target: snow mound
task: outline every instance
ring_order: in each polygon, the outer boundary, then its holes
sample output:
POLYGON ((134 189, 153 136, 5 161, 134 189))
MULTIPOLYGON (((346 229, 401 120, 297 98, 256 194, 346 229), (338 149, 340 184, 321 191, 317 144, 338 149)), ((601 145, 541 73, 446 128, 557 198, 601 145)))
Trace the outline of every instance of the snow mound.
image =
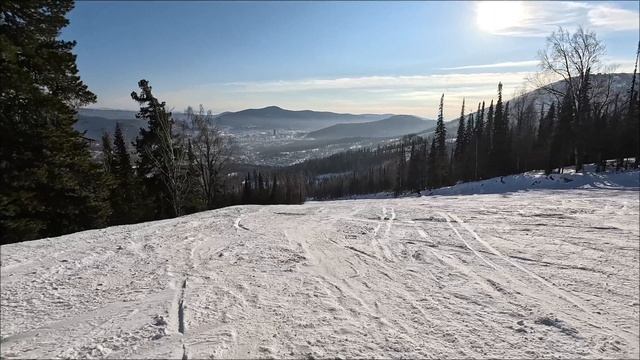
MULTIPOLYGON (((640 170, 621 171, 609 170, 605 172, 595 172, 595 164, 587 164, 582 172, 576 172, 574 167, 566 167, 562 174, 555 174, 545 175, 543 170, 530 171, 525 173, 493 178, 485 180, 468 182, 460 182, 455 185, 431 190, 424 190, 419 193, 422 196, 438 195, 447 196, 483 194, 500 194, 529 191, 542 190, 596 189, 640 190, 640 170)), ((339 198, 338 200, 385 199, 397 197, 393 192, 380 192, 370 194, 352 195, 339 198)), ((415 192, 405 192, 398 197, 415 197, 419 195, 415 192)))
POLYGON ((636 170, 630 171, 619 171, 595 172, 595 165, 587 165, 583 172, 575 172, 574 168, 568 168, 561 174, 555 174, 545 175, 543 171, 532 171, 520 174, 493 178, 480 181, 462 183, 429 191, 423 191, 421 195, 461 195, 484 194, 498 194, 542 189, 551 190, 574 189, 619 189, 638 190, 640 186, 640 171, 636 170))

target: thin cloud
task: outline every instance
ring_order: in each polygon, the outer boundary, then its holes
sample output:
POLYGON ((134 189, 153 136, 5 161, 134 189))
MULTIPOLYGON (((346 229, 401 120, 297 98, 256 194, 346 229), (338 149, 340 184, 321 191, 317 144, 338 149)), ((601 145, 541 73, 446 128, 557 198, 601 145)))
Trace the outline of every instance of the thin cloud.
MULTIPOLYGON (((466 98, 469 103, 495 98, 499 81, 503 83, 505 97, 509 97, 517 90, 523 88, 533 71, 483 72, 398 76, 387 75, 355 77, 239 82, 211 83, 170 91, 158 88, 156 96, 167 101, 168 106, 180 111, 191 105, 202 104, 216 112, 231 111, 275 105, 291 109, 308 109, 358 113, 404 113, 430 117, 434 117, 441 94, 445 93, 445 113, 452 116, 458 113, 462 98, 466 98)), ((135 109, 136 105, 130 97, 122 95, 112 96, 100 96, 97 106, 126 109, 135 109)), ((632 72, 636 60, 608 58, 602 59, 605 65, 617 64, 617 72, 632 72)), ((469 69, 478 66, 482 69, 498 68, 495 63, 463 67, 469 69)), ((512 63, 534 64, 535 60, 512 63)))
POLYGON ((488 72, 484 73, 458 74, 459 73, 448 74, 419 75, 403 76, 381 76, 351 77, 331 79, 308 79, 285 81, 248 82, 234 82, 215 85, 217 87, 223 87, 230 91, 266 93, 281 92, 297 92, 327 90, 343 90, 354 89, 375 90, 379 92, 404 89, 419 89, 432 88, 443 89, 447 87, 462 87, 487 84, 488 83, 497 83, 497 79, 522 81, 530 72, 488 72))
POLYGON ((496 96, 498 80, 504 84, 505 94, 513 92, 524 84, 530 72, 488 72, 469 74, 444 74, 401 76, 377 76, 324 79, 306 79, 282 81, 237 82, 210 84, 159 94, 171 106, 179 110, 187 106, 201 103, 215 112, 224 111, 234 111, 271 105, 276 105, 291 109, 309 109, 356 113, 402 113, 430 117, 435 117, 441 93, 445 93, 445 116, 453 116, 458 113, 461 100, 464 96, 469 102, 487 100, 496 96))
POLYGON ((525 67, 537 66, 540 62, 537 60, 524 60, 526 61, 504 62, 490 64, 474 65, 470 65, 454 67, 440 68, 440 70, 457 70, 474 69, 497 68, 525 67))
MULTIPOLYGON (((610 4, 596 4, 584 2, 521 2, 523 18, 516 23, 487 31, 495 35, 530 37, 545 37, 559 26, 571 28, 583 25, 601 31, 621 31, 636 30, 640 29, 639 13, 636 11, 620 8, 610 4)), ((476 6, 476 14, 483 5, 481 1, 476 6)))
POLYGON ((588 15, 589 21, 594 27, 620 31, 627 30, 637 30, 639 27, 639 13, 623 9, 617 8, 606 5, 601 5, 589 10, 588 15))

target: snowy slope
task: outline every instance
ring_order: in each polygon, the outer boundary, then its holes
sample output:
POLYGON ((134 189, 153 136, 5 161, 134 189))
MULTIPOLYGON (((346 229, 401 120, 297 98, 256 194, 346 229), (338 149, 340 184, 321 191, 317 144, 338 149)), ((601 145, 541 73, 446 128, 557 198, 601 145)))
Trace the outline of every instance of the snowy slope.
POLYGON ((570 166, 561 174, 555 174, 545 175, 543 171, 533 171, 520 174, 493 178, 481 181, 455 184, 456 185, 423 192, 424 195, 451 195, 492 194, 545 189, 597 189, 620 188, 640 189, 640 171, 611 171, 600 173, 595 172, 595 165, 586 165, 583 172, 577 173, 570 166))
MULTIPOLYGON (((460 182, 452 186, 444 187, 432 190, 425 190, 420 192, 421 196, 445 195, 503 194, 517 192, 527 192, 541 190, 597 189, 611 189, 640 190, 640 170, 625 170, 617 171, 611 167, 605 172, 595 172, 595 164, 586 164, 582 172, 576 173, 573 167, 566 167, 562 174, 555 174, 545 175, 542 170, 530 171, 525 173, 492 178, 484 180, 468 182, 460 182)), ((382 199, 395 197, 394 192, 382 192, 372 194, 354 195, 342 198, 339 200, 354 199, 382 199)), ((418 195, 415 191, 399 195, 413 197, 418 195)))
POLYGON ((61 237, 1 246, 1 357, 6 358, 60 357, 99 358, 299 358, 303 357, 448 358, 637 358, 639 354, 639 194, 637 190, 592 188, 581 190, 546 190, 501 194, 323 202, 294 206, 238 206, 168 220, 82 232, 61 237))

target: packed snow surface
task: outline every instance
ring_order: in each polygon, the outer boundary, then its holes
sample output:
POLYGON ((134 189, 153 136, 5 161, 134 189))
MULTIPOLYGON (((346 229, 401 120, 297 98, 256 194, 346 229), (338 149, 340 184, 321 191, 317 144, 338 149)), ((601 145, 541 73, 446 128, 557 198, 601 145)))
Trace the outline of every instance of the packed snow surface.
MULTIPOLYGON (((595 172, 595 164, 587 164, 582 172, 576 172, 573 166, 565 168, 562 173, 554 173, 547 175, 542 171, 538 170, 530 171, 524 173, 468 182, 462 182, 454 185, 431 190, 420 191, 420 195, 464 195, 487 194, 496 194, 535 190, 584 189, 616 189, 623 188, 640 190, 640 171, 636 169, 615 171, 611 166, 607 172, 595 172)), ((346 196, 340 199, 381 199, 394 197, 394 192, 382 192, 378 193, 346 196)), ((415 192, 401 194, 401 196, 417 196, 415 192)))
POLYGON ((316 202, 295 206, 238 206, 162 221, 90 231, 1 247, 1 356, 8 359, 17 357, 142 358, 298 358, 302 357, 445 358, 637 358, 639 354, 639 192, 634 189, 542 190, 501 194, 316 202))
POLYGON ((480 194, 501 193, 532 190, 537 189, 593 189, 640 188, 640 174, 639 170, 596 172, 594 164, 585 165, 584 171, 576 173, 573 167, 568 168, 560 174, 555 173, 547 175, 542 171, 531 171, 521 174, 498 177, 480 181, 462 183, 429 191, 424 191, 424 195, 459 195, 480 194))

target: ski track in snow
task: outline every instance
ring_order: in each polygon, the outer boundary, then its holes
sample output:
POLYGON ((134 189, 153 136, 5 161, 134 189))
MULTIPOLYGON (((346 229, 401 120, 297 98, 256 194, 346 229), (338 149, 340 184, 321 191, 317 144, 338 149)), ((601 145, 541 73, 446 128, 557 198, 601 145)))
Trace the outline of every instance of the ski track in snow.
POLYGON ((639 210, 638 190, 591 189, 587 190, 551 190, 504 194, 315 202, 302 205, 238 206, 166 220, 90 231, 1 247, 1 357, 6 358, 162 358, 185 359, 210 358, 300 358, 304 357, 391 358, 638 358, 640 337, 639 210))

